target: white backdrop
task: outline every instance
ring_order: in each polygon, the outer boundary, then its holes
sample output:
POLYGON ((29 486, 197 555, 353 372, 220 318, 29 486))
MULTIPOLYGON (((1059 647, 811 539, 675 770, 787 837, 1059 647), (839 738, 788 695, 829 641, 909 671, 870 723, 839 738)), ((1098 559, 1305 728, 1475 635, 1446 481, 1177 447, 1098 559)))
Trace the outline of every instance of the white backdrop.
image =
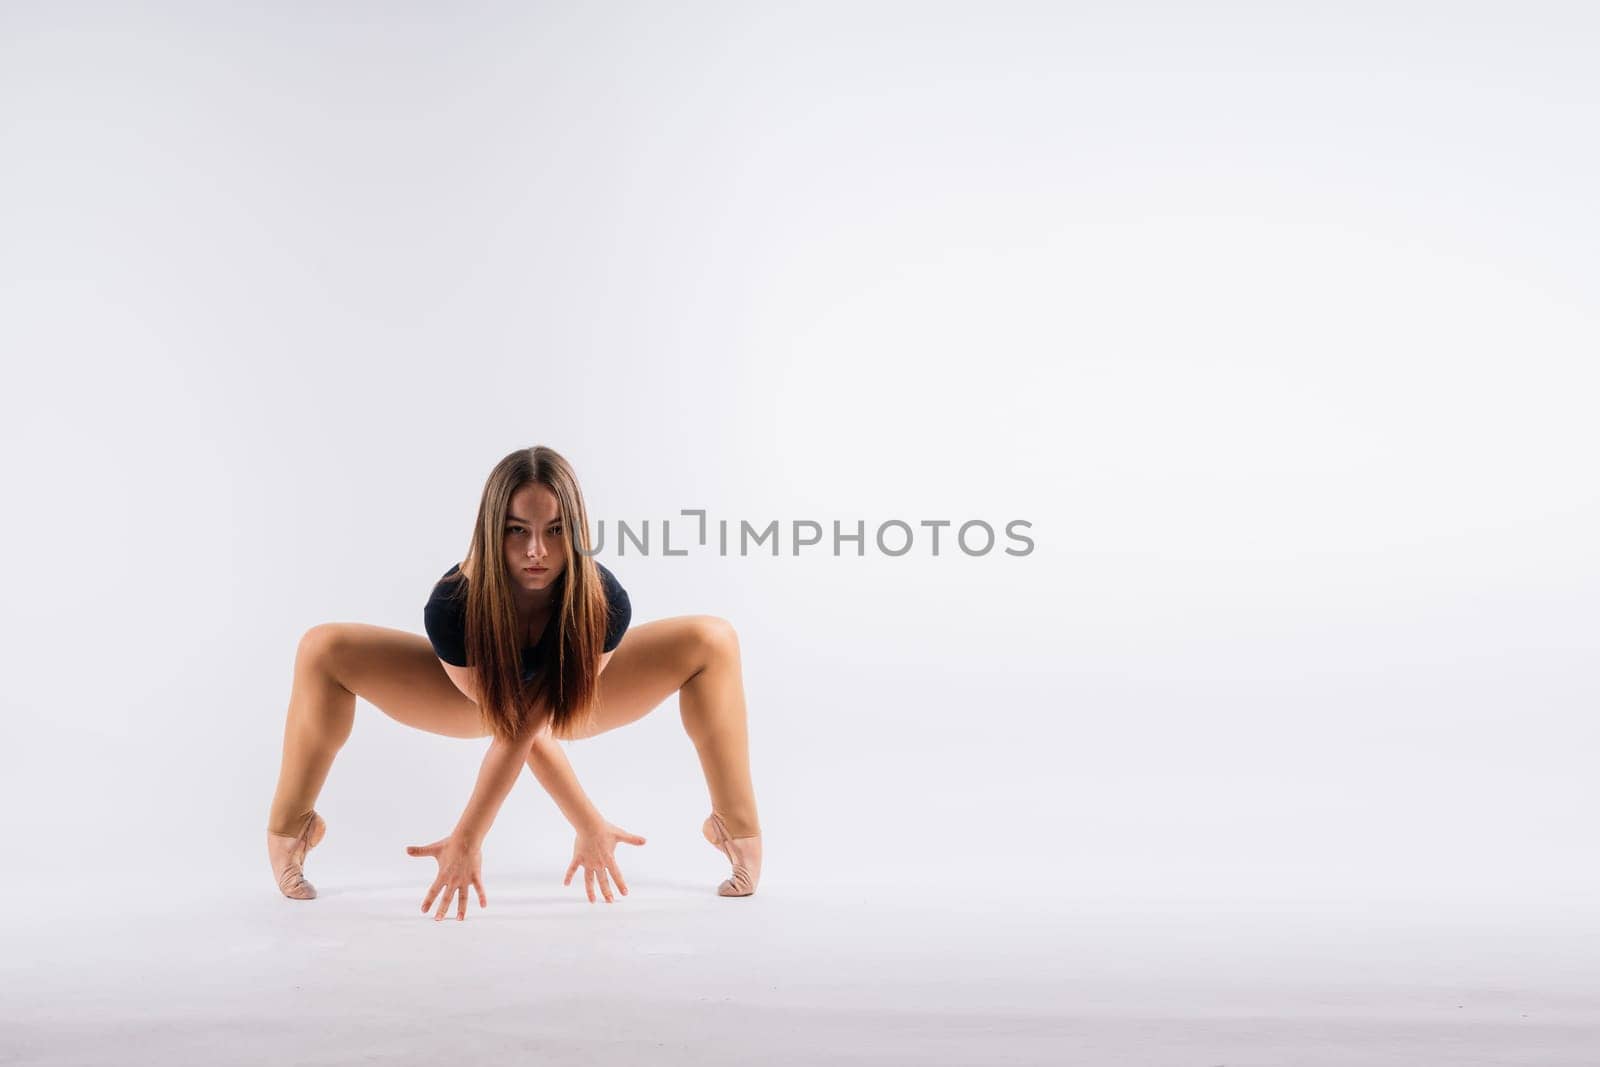
MULTIPOLYGON (((691 507, 734 522, 1030 521, 1031 555, 911 551, 768 556, 602 557, 630 591, 636 621, 704 611, 740 630, 770 889, 848 884, 911 898, 944 891, 1023 907, 1070 892, 1115 897, 1396 900, 1592 909, 1596 614, 1600 596, 1595 265, 1594 14, 1576 5, 1328 8, 882 4, 775 9, 738 5, 160 7, 8 5, 0 17, 0 301, 9 582, 0 800, 21 898, 185 886, 274 893, 262 843, 298 636, 313 623, 349 619, 417 631, 430 585, 464 550, 484 476, 512 448, 548 443, 575 463, 594 519, 659 522, 691 507)), ((483 746, 410 732, 365 703, 320 801, 331 831, 307 870, 316 884, 426 885, 432 874, 401 849, 445 834, 466 802, 483 746)), ((697 836, 707 798, 672 700, 636 726, 568 749, 601 812, 652 843, 621 855, 630 878, 712 884, 726 872, 697 836)), ((512 795, 486 846, 488 879, 559 878, 571 836, 529 774, 512 795)))

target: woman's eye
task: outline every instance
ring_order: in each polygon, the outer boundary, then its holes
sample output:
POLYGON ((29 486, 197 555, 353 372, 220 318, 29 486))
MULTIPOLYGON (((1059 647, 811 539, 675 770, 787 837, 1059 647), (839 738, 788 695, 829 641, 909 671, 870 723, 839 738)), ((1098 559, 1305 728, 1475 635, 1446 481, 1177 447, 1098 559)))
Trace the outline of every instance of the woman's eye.
POLYGON ((560 527, 553 527, 550 532, 552 536, 561 536, 563 532, 560 527))

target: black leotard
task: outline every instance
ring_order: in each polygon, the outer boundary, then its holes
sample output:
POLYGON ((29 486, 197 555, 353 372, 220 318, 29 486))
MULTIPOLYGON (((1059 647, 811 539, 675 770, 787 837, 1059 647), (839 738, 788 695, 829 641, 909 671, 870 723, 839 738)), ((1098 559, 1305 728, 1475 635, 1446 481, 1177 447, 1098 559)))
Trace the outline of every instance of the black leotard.
MULTIPOLYGON (((465 631, 466 581, 445 581, 459 570, 459 563, 450 568, 436 583, 424 609, 424 625, 431 644, 441 660, 456 666, 468 666, 465 648, 465 631)), ((631 621, 631 603, 627 593, 612 573, 596 559, 596 563, 608 604, 608 622, 603 651, 610 652, 618 646, 631 621)), ((549 651, 550 623, 535 645, 522 647, 521 664, 523 681, 530 681, 544 663, 549 651)), ((558 616, 552 615, 552 624, 558 616)))

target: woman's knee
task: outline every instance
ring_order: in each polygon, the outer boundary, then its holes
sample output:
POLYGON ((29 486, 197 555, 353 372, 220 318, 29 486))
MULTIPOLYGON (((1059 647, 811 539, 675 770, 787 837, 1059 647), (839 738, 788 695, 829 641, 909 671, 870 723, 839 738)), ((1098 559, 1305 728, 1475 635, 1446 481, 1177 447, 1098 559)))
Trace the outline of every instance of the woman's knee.
POLYGON ((737 630, 727 619, 712 615, 693 616, 692 632, 697 648, 707 662, 723 657, 737 657, 739 650, 737 630))
POLYGON ((299 641, 296 656, 297 666, 322 668, 331 671, 341 650, 347 645, 348 632, 343 623, 331 622, 313 625, 304 632, 299 641))

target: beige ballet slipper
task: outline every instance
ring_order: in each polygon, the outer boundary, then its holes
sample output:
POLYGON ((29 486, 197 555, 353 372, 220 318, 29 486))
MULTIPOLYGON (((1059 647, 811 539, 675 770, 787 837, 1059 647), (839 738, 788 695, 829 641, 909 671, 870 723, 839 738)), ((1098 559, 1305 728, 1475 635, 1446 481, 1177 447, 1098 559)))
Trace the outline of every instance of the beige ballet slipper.
POLYGON ((316 898, 316 888, 304 878, 302 866, 309 851, 322 841, 326 831, 326 822, 313 810, 308 815, 298 835, 283 835, 268 831, 269 837, 292 840, 293 844, 286 864, 281 871, 276 871, 278 887, 286 898, 307 900, 316 898))
POLYGON ((721 817, 714 812, 705 821, 702 828, 703 836, 728 858, 733 868, 732 877, 723 881, 718 888, 718 895, 728 897, 752 896, 759 880, 761 863, 761 845, 760 834, 736 838, 731 837, 721 817))

